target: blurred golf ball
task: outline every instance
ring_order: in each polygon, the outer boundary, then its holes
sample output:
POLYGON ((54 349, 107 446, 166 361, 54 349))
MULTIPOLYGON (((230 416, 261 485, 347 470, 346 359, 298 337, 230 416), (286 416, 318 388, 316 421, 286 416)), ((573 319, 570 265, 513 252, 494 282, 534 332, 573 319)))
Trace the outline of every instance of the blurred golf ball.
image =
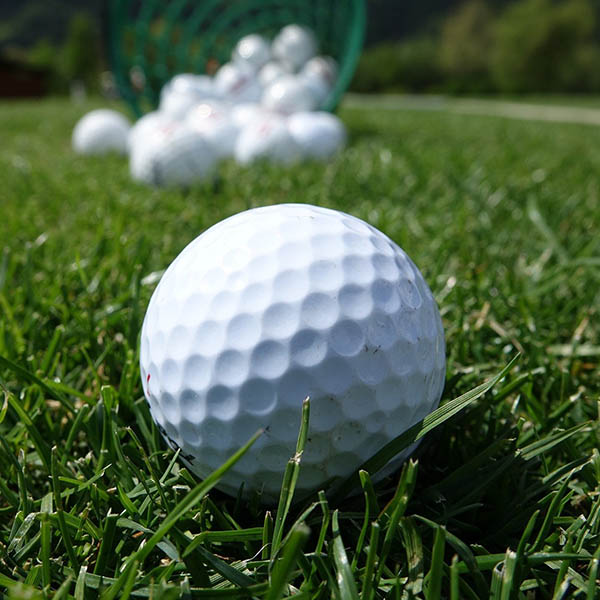
POLYGON ((95 155, 115 152, 126 155, 128 147, 127 143, 130 127, 130 123, 126 117, 117 111, 106 109, 97 109, 86 114, 77 122, 72 135, 72 147, 78 154, 95 155))
POLYGON ((271 61, 264 65, 258 74, 258 78, 261 85, 265 88, 267 87, 281 77, 287 75, 291 74, 291 71, 285 67, 285 66, 278 62, 271 61))
POLYGON ((188 112, 185 123, 185 126, 201 134, 214 150, 217 159, 222 159, 232 157, 239 132, 239 129, 233 121, 229 107, 221 103, 212 103, 208 102, 197 105, 188 112))
POLYGON ((311 59, 305 64, 300 73, 300 77, 313 93, 316 98, 316 102, 318 106, 322 106, 334 88, 338 75, 338 66, 336 61, 330 57, 317 56, 311 59))
POLYGON ((226 100, 235 103, 240 103, 255 102, 259 101, 262 95, 262 87, 259 82, 253 69, 244 63, 236 63, 230 62, 222 66, 217 72, 215 76, 215 87, 220 95, 226 100))
POLYGON ((318 50, 318 44, 314 33, 306 27, 295 24, 291 24, 284 27, 273 40, 271 48, 272 54, 275 59, 293 66, 294 70, 298 70, 310 59, 315 56, 318 50))
POLYGON ((245 63, 257 71, 267 63, 271 57, 270 43, 263 37, 257 34, 251 34, 242 38, 237 44, 232 54, 232 61, 240 63, 245 63))
POLYGON ((268 112, 260 103, 246 103, 242 104, 239 104, 232 107, 230 115, 233 122, 240 132, 246 125, 248 125, 253 121, 264 118, 268 112))
POLYGON ((274 163, 285 164, 291 164, 301 159, 301 149, 290 134, 285 118, 276 115, 268 115, 256 121, 252 122, 242 129, 237 141, 235 151, 235 158, 238 163, 246 165, 261 160, 267 160, 274 163))
POLYGON ((275 80, 264 92, 262 99, 262 103, 267 109, 285 114, 290 114, 301 111, 310 111, 317 108, 317 99, 309 87, 301 78, 293 75, 285 75, 275 80))
POLYGON ((189 73, 181 73, 173 77, 161 90, 161 97, 172 93, 177 94, 192 94, 201 99, 208 99, 218 97, 212 78, 206 75, 200 75, 189 73))
POLYGON ((130 153, 139 145, 143 146, 152 140, 156 132, 162 128, 172 124, 174 120, 169 115, 159 111, 153 111, 146 114, 136 121, 129 131, 128 140, 128 149, 130 153))
POLYGON ((326 112, 299 112, 290 116, 288 120, 288 128, 294 140, 300 147, 305 158, 314 159, 325 159, 329 158, 339 151, 345 145, 347 137, 346 128, 338 117, 326 112))
POLYGON ((211 175, 216 169, 217 157, 214 150, 201 134, 177 122, 158 129, 145 145, 134 148, 130 156, 130 171, 133 179, 157 186, 187 186, 204 179, 211 175))

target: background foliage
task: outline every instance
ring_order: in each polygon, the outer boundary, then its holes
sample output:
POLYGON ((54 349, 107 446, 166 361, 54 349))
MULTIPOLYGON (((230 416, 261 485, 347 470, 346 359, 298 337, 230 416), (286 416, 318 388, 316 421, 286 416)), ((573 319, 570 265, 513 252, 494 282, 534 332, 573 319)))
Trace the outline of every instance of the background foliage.
POLYGON ((415 32, 411 38, 368 48, 362 57, 353 85, 356 91, 388 91, 393 90, 415 92, 429 91, 519 93, 546 92, 600 92, 600 45, 598 33, 598 3, 591 0, 517 0, 505 6, 498 6, 483 0, 466 0, 445 17, 433 23, 424 33, 415 32))

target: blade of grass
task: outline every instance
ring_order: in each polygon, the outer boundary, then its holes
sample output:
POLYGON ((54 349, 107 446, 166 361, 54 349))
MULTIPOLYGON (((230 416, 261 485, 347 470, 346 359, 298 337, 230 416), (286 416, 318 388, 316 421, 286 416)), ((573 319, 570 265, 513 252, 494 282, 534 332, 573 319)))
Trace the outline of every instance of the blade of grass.
POLYGON ((378 553, 380 526, 376 521, 371 524, 371 530, 365 568, 363 578, 363 582, 361 592, 361 600, 372 600, 374 593, 373 584, 373 580, 378 557, 378 553))
POLYGON ((53 600, 61 600, 65 599, 69 597, 69 593, 73 580, 71 576, 68 576, 63 582, 53 596, 53 600))
POLYGON ((546 452, 577 434, 592 425, 588 422, 584 422, 563 431, 556 432, 542 439, 532 443, 525 447, 519 449, 517 454, 525 460, 530 460, 546 452))
POLYGON ((318 495, 319 497, 321 509, 323 514, 323 518, 321 523, 321 527, 318 538, 315 550, 315 554, 320 554, 323 550, 327 530, 329 526, 330 516, 330 510, 328 502, 325 493, 321 490, 318 495))
POLYGON ((52 530, 51 523, 48 517, 53 511, 52 493, 47 493, 42 500, 40 517, 41 523, 40 558, 42 569, 42 580, 44 588, 51 586, 51 568, 50 564, 52 537, 52 530))
MULTIPOLYGON (((446 540, 453 548, 468 567, 469 572, 475 581, 479 595, 486 595, 488 588, 485 578, 479 569, 475 556, 468 545, 450 531, 446 530, 445 534, 446 540)), ((431 527, 435 531, 438 525, 433 521, 419 515, 415 515, 414 518, 419 520, 431 527)))
MULTIPOLYGON (((556 576, 553 598, 562 598, 566 589, 564 588, 565 584, 568 588, 570 579, 568 576, 568 570, 571 562, 569 559, 561 561, 559 570, 556 576)), ((567 554, 573 551, 573 538, 572 534, 568 534, 567 541, 564 546, 564 550, 567 554)))
POLYGON ((400 519, 399 524, 400 530, 404 544, 406 555, 408 574, 406 588, 407 592, 417 598, 422 593, 424 581, 424 560, 422 539, 411 516, 400 519))
POLYGON ((102 575, 106 574, 107 565, 109 558, 114 551, 113 545, 117 522, 119 519, 119 515, 109 513, 105 518, 104 528, 93 573, 97 575, 102 575))
POLYGON ((10 395, 9 398, 9 402, 11 407, 17 414, 19 418, 26 428, 41 460, 42 461, 47 472, 51 470, 50 448, 47 443, 43 438, 40 432, 24 409, 14 396, 10 395))
POLYGON ((529 549, 529 553, 536 553, 542 546, 554 519, 558 513, 561 501, 567 489, 569 483, 569 479, 565 479, 558 491, 555 494, 546 513, 544 520, 536 538, 532 545, 529 549))
POLYGON ((301 422, 297 442, 295 454, 289 460, 285 469, 275 521, 271 550, 271 559, 275 558, 280 547, 283 536, 283 529, 292 501, 299 473, 301 459, 308 435, 310 411, 310 402, 307 397, 303 402, 302 409, 301 422))
POLYGON ((77 578, 76 583, 74 595, 75 600, 85 600, 86 577, 87 571, 87 566, 83 565, 80 570, 77 578))
POLYGON ((273 568, 271 573, 269 591, 264 600, 279 600, 284 594, 285 588, 290 580, 303 548, 308 540, 310 533, 309 529, 305 524, 301 524, 294 527, 290 536, 286 543, 282 546, 280 557, 273 568))
POLYGON ((425 579, 427 584, 426 588, 426 600, 440 600, 442 591, 442 581, 444 565, 445 541, 445 529, 438 525, 435 535, 430 569, 425 579))
POLYGON ((263 523, 262 544, 262 548, 261 555, 264 560, 268 560, 270 554, 270 550, 269 552, 273 531, 273 519, 270 511, 266 511, 263 523))
POLYGON ((333 547, 332 551, 337 574, 337 582, 342 600, 358 600, 359 598, 353 573, 351 569, 342 539, 341 533, 339 527, 338 510, 334 510, 332 517, 333 547))
POLYGON ((197 553, 204 563, 211 567, 228 581, 241 588, 247 588, 257 583, 255 580, 217 557, 202 546, 198 546, 195 551, 197 553))
POLYGON ((48 396, 58 401, 69 411, 73 413, 76 412, 74 407, 70 400, 56 389, 35 375, 3 356, 0 356, 0 365, 12 371, 16 375, 25 380, 40 387, 48 396))
POLYGON ((450 600, 460 600, 460 579, 457 567, 458 561, 458 555, 455 554, 452 559, 450 570, 450 600))
POLYGON ((62 457, 60 463, 64 466, 67 462, 75 439, 82 427, 84 421, 88 416, 91 407, 85 403, 75 414, 75 418, 69 430, 66 441, 62 449, 62 457))
POLYGON ((363 545, 368 531, 369 524, 372 518, 371 507, 371 503, 368 492, 366 488, 370 484, 372 489, 372 486, 369 476, 365 471, 360 471, 359 475, 365 499, 365 511, 360 533, 356 545, 351 565, 352 572, 356 570, 359 558, 361 557, 363 545))
POLYGON ((517 561, 517 553, 508 549, 506 555, 502 572, 502 581, 500 597, 501 600, 510 600, 513 594, 513 590, 516 589, 518 583, 515 579, 516 570, 518 566, 517 561))
POLYGON ((586 600, 594 600, 598 589, 597 584, 597 580, 599 571, 600 563, 600 545, 594 554, 593 558, 590 562, 588 583, 588 587, 586 596, 586 600))
POLYGON ((195 536, 193 540, 185 550, 183 556, 190 554, 198 545, 205 543, 220 543, 253 541, 262 540, 263 528, 259 527, 222 531, 205 531, 195 536))
POLYGON ((9 399, 9 395, 13 395, 8 391, 9 390, 3 389, 3 400, 2 405, 0 409, 0 424, 2 424, 6 416, 9 404, 8 397, 9 399))
POLYGON ((57 519, 62 541, 68 556, 71 566, 76 573, 79 569, 79 564, 68 528, 65 519, 61 491, 60 480, 58 476, 58 466, 57 449, 55 445, 52 449, 51 460, 51 478, 57 519))
POLYGON ((136 582, 136 578, 139 565, 139 561, 135 560, 128 567, 127 573, 127 577, 124 584, 122 593, 119 600, 128 600, 130 596, 134 586, 136 582))

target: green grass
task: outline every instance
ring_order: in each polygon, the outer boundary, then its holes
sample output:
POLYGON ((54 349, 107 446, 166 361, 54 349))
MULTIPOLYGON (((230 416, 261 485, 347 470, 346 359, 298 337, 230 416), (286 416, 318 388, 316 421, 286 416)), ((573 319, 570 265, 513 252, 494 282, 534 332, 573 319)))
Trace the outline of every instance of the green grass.
MULTIPOLYGON (((90 107, 54 101, 0 105, 0 556, 0 598, 280 598, 439 598, 462 599, 597 598, 600 552, 600 468, 598 419, 600 343, 600 131, 586 126, 531 123, 436 113, 400 112, 377 114, 347 108, 342 114, 351 131, 351 147, 331 164, 243 169, 226 164, 219 182, 185 192, 154 190, 132 183, 122 158, 79 158, 70 152, 70 133, 77 118, 90 107), (292 499, 297 465, 291 461, 278 509, 224 496, 213 488, 219 473, 201 483, 192 477, 163 443, 146 410, 138 373, 138 332, 156 277, 188 242, 216 221, 245 208, 284 201, 313 203, 348 211, 390 234, 418 264, 438 300, 446 331, 448 366, 443 408, 421 430, 433 429, 404 471, 374 486, 365 470, 352 483, 364 492, 346 500, 319 493, 299 504, 292 499), (520 357, 490 390, 475 388, 496 376, 520 352, 520 357)), ((308 405, 298 448, 306 434, 308 405)))

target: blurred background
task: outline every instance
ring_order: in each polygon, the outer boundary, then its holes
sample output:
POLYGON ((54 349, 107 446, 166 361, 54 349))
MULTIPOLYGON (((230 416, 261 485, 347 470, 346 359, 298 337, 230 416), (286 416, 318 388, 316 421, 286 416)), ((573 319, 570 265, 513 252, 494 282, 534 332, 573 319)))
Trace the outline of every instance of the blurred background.
MULTIPOLYGON (((406 93, 498 94, 505 95, 546 93, 600 93, 600 38, 599 34, 600 0, 368 0, 368 39, 350 90, 365 93, 397 92, 406 93)), ((0 97, 31 97, 59 94, 101 93, 109 97, 116 94, 107 59, 107 9, 105 0, 0 0, 0 97)))

